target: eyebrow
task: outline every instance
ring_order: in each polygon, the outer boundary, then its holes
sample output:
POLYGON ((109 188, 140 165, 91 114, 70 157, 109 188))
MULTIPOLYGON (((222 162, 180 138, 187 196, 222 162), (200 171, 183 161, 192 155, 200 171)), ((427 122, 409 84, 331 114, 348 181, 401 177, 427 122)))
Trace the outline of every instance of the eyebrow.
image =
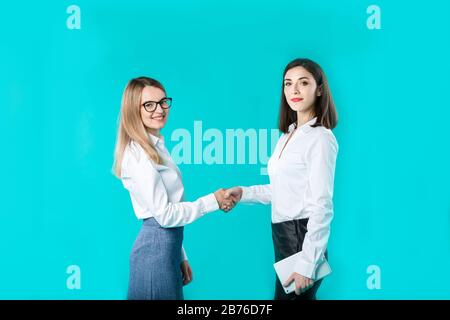
MULTIPOLYGON (((298 78, 298 80, 304 79, 308 79, 309 81, 309 78, 305 76, 305 77, 298 78)), ((287 78, 285 79, 283 80, 285 81, 291 81, 291 79, 287 78)))
POLYGON ((159 101, 147 100, 146 101, 141 104, 144 104, 149 102, 153 102, 158 103, 163 100, 168 98, 166 97, 165 97, 160 100, 159 101))

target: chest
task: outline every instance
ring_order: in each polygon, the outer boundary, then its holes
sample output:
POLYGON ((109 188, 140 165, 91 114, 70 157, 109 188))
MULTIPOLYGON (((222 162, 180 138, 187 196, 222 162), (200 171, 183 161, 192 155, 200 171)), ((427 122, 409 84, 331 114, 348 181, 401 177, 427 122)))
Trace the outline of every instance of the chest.
POLYGON ((270 176, 280 175, 296 178, 300 175, 306 175, 309 165, 308 166, 307 155, 308 147, 309 143, 306 136, 300 132, 294 132, 294 134, 285 134, 281 136, 272 155, 269 160, 268 167, 268 172, 270 176))
POLYGON ((181 172, 178 166, 173 160, 170 155, 170 154, 166 148, 158 146, 157 148, 158 152, 162 159, 162 164, 157 166, 157 169, 166 188, 171 188, 178 189, 183 187, 181 172))

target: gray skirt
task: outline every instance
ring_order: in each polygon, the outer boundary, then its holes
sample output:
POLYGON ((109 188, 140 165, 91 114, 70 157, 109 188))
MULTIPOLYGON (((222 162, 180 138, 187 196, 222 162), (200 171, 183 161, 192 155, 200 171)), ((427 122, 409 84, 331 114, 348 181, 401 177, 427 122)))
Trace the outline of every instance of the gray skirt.
POLYGON ((183 290, 181 266, 181 253, 183 237, 183 227, 171 228, 162 228, 154 218, 150 218, 144 220, 140 231, 133 245, 130 257, 130 268, 128 294, 128 300, 183 300, 183 290))

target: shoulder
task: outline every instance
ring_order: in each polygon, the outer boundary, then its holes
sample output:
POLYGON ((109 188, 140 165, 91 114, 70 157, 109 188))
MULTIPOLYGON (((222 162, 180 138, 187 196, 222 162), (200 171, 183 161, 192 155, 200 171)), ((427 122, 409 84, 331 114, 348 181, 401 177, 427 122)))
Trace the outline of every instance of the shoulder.
POLYGON ((153 165, 152 161, 148 157, 145 151, 140 144, 132 140, 127 145, 124 151, 122 162, 122 170, 125 172, 131 172, 135 168, 141 166, 147 166, 148 164, 153 165))
POLYGON ((317 126, 319 127, 311 127, 311 129, 309 133, 310 137, 311 145, 312 147, 317 146, 328 146, 334 148, 337 152, 338 147, 338 143, 336 138, 332 131, 332 130, 322 126, 317 126))
POLYGON ((128 162, 133 161, 138 162, 142 159, 143 149, 139 144, 132 140, 127 145, 124 151, 124 156, 123 158, 124 162, 128 162))

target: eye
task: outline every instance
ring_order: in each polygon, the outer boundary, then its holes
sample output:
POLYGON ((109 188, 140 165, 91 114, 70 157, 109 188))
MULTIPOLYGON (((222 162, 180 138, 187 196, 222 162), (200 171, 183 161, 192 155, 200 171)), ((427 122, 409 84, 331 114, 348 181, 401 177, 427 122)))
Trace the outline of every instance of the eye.
POLYGON ((308 82, 306 81, 304 81, 300 83, 304 86, 307 86, 308 84, 308 82))
POLYGON ((285 82, 285 85, 286 87, 291 85, 291 83, 289 82, 285 82))
POLYGON ((144 107, 148 108, 151 109, 149 108, 153 108, 155 107, 155 103, 153 102, 148 102, 144 104, 144 107))

